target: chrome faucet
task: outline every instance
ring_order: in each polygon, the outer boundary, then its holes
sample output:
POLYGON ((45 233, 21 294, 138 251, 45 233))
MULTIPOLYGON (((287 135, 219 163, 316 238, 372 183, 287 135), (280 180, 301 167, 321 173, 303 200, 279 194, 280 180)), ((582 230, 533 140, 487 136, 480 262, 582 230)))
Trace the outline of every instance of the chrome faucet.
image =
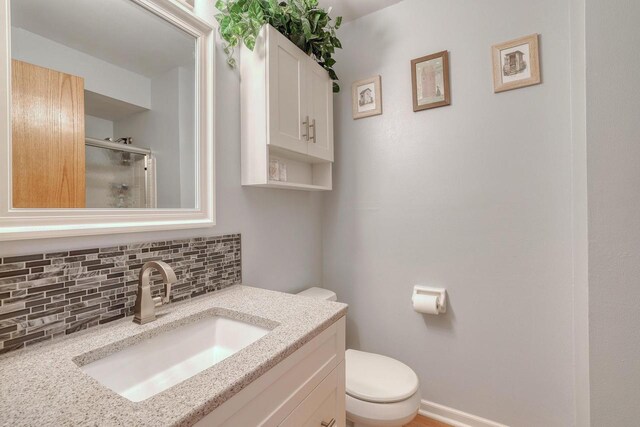
POLYGON ((167 263, 160 261, 149 261, 144 264, 140 270, 137 296, 134 309, 135 311, 134 322, 142 325, 156 320, 155 308, 169 302, 171 290, 171 285, 178 282, 174 271, 167 263), (157 270, 162 275, 165 285, 165 293, 164 297, 151 298, 150 279, 150 274, 153 269, 157 270))

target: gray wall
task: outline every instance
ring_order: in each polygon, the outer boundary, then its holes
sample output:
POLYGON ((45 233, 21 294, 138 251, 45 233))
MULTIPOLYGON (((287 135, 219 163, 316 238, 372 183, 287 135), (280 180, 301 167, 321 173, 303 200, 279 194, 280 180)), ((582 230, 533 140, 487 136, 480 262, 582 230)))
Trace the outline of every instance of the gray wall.
POLYGON ((574 398, 572 292, 572 216, 571 42, 569 1, 543 0, 534 2, 450 0, 407 0, 345 25, 341 33, 344 49, 338 57, 337 71, 344 91, 335 99, 336 162, 334 191, 324 199, 323 258, 324 284, 338 293, 338 298, 350 304, 347 346, 394 356, 412 366, 421 378, 422 398, 513 426, 571 426, 574 422, 574 398), (493 95, 490 45, 536 32, 541 33, 543 85, 493 95), (451 52, 452 106, 416 113, 412 112, 410 59, 447 49, 451 52), (351 82, 378 74, 382 75, 383 115, 354 121, 351 117, 351 82), (411 310, 411 285, 419 283, 447 287, 451 304, 446 316, 424 316, 411 310))
POLYGON ((85 115, 85 136, 97 139, 103 139, 114 136, 113 126, 114 126, 113 121, 92 116, 88 115, 85 115))
POLYGON ((262 189, 242 188, 240 184, 240 144, 239 77, 237 71, 228 69, 222 51, 218 46, 216 72, 216 130, 217 226, 208 229, 110 235, 78 238, 50 239, 12 242, 0 242, 0 256, 34 253, 71 248, 85 248, 122 243, 200 236, 208 236, 237 232, 242 233, 243 267, 243 283, 265 288, 286 291, 298 290, 304 287, 320 283, 321 271, 321 195, 304 192, 262 189))
POLYGON ((640 2, 626 0, 586 0, 587 153, 589 224, 589 320, 591 399, 591 418, 593 426, 637 426, 640 418, 639 392, 640 388, 640 312, 638 305, 640 298, 640 188, 640 85, 638 81, 640 34, 638 27, 640 20, 640 2))

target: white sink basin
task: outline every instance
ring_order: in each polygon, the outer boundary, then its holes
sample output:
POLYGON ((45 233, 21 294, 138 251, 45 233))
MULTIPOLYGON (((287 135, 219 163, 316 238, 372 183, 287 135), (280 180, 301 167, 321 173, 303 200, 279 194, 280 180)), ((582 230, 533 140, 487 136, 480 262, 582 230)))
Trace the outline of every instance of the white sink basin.
POLYGON ((212 366, 261 338, 270 331, 266 328, 223 317, 216 316, 197 321, 166 332, 81 367, 83 371, 110 389, 134 402, 140 402, 177 384, 212 366))

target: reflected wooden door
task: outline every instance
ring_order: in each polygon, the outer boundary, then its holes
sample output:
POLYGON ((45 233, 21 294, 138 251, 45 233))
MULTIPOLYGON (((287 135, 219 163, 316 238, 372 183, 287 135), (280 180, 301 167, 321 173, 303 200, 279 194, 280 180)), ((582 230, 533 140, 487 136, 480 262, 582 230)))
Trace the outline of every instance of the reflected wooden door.
POLYGON ((78 77, 19 61, 12 60, 12 196, 14 208, 85 208, 85 139, 84 116, 84 78, 78 77))

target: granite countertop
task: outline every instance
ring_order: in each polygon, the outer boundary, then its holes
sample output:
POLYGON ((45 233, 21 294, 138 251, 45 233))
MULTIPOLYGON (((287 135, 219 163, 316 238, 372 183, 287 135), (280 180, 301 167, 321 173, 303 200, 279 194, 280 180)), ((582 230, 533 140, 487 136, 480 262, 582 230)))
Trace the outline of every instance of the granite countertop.
POLYGON ((195 423, 248 385, 346 314, 347 306, 343 304, 238 285, 184 302, 164 306, 157 310, 158 319, 146 325, 133 324, 131 317, 69 336, 57 341, 40 344, 30 348, 0 356, 0 424, 4 426, 75 426, 79 425, 130 426, 187 426, 195 423), (206 370, 144 401, 135 403, 110 390, 80 370, 78 364, 84 364, 108 355, 119 349, 167 330, 216 314, 275 328, 264 337, 206 370))

